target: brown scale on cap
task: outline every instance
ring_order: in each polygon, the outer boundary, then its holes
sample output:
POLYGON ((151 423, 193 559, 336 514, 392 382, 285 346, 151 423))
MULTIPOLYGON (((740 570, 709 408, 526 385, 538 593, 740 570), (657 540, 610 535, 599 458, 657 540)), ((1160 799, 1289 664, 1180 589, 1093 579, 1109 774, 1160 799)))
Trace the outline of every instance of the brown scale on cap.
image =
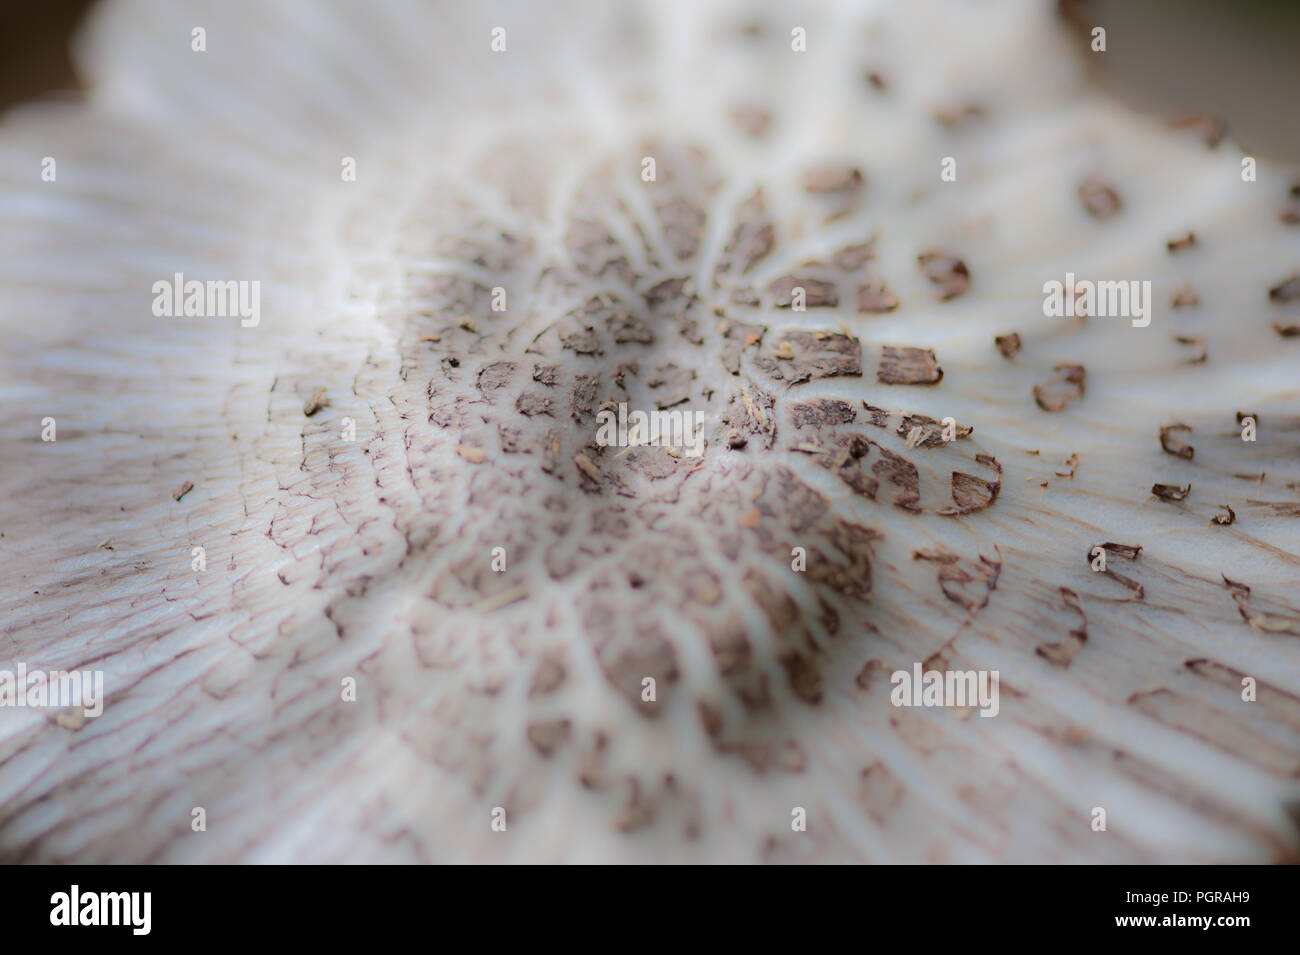
POLYGON ((1270 288, 1268 293, 1270 301, 1277 303, 1287 303, 1300 298, 1300 274, 1294 274, 1270 288))
POLYGON ((938 289, 940 299, 946 301, 963 294, 970 288, 971 278, 966 265, 961 259, 940 251, 925 251, 918 256, 918 261, 925 275, 938 289))
POLYGON ((1179 502, 1184 500, 1189 494, 1191 489, 1191 485, 1181 486, 1157 483, 1152 486, 1151 493, 1155 496, 1163 500, 1174 502, 1179 502))
POLYGON ((899 306, 899 300, 889 290, 887 285, 882 280, 872 280, 859 287, 857 299, 858 311, 867 314, 876 314, 892 312, 899 306))
POLYGON ((791 275, 778 278, 769 283, 767 291, 777 307, 788 308, 795 302, 796 289, 803 289, 806 307, 833 307, 839 304, 838 292, 835 285, 831 282, 809 277, 791 275))
POLYGON ((1084 181, 1078 188, 1078 196, 1086 211, 1095 218, 1103 220, 1111 218, 1121 210, 1122 203, 1119 195, 1113 187, 1100 179, 1091 178, 1084 181))
POLYGON ((1300 636, 1300 613, 1295 608, 1277 601, 1253 600, 1251 587, 1243 583, 1230 579, 1225 575, 1221 575, 1242 619, 1255 631, 1265 634, 1283 634, 1291 636, 1300 636), (1274 609, 1260 609, 1261 604, 1271 605, 1274 609))
POLYGON ((1062 641, 1050 643, 1043 643, 1036 648, 1036 653, 1054 665, 1064 668, 1069 667, 1074 657, 1088 640, 1087 617, 1083 610, 1077 593, 1067 587, 1060 587, 1059 592, 1065 607, 1078 617, 1078 623, 1062 641))
POLYGON ((943 371, 937 364, 936 356, 933 349, 929 349, 889 346, 884 346, 881 350, 880 364, 877 373, 878 380, 884 384, 918 384, 931 385, 939 383, 943 377, 943 371))
MULTIPOLYGON (((925 414, 902 414, 894 433, 906 440, 908 447, 931 448, 940 447, 947 443, 944 423, 925 414)), ((974 432, 973 428, 956 425, 951 440, 964 439, 974 432)), ((882 417, 881 421, 882 427, 885 421, 882 417)))
POLYGON ((1050 412, 1058 412, 1064 410, 1067 406, 1083 397, 1086 390, 1086 369, 1081 365, 1066 363, 1055 365, 1056 379, 1033 387, 1033 396, 1040 409, 1050 412))
POLYGON ((1225 514, 1220 515, 1216 515, 1211 519, 1211 524, 1217 526, 1229 526, 1236 522, 1236 514, 1234 509, 1225 503, 1218 506, 1224 509, 1225 514))
MULTIPOLYGON (((1104 570, 1094 571, 1100 575, 1107 577, 1119 583, 1131 592, 1130 600, 1142 600, 1144 596, 1144 587, 1139 581, 1119 573, 1108 564, 1104 570)), ((1099 545, 1107 554, 1123 558, 1130 561, 1136 560, 1144 549, 1140 546, 1108 542, 1099 545)), ((1092 567, 1094 558, 1093 549, 1090 549, 1087 555, 1088 566, 1092 567)))
POLYGON ((1160 427, 1160 443, 1163 450, 1167 453, 1190 460, 1194 457, 1194 448, 1178 437, 1179 433, 1192 431, 1191 426, 1181 423, 1176 423, 1160 427))

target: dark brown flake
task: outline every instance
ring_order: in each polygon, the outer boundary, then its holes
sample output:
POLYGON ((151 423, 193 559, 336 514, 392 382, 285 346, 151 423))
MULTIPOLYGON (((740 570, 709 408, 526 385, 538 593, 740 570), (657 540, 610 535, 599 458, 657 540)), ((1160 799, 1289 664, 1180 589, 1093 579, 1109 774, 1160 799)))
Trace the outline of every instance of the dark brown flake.
POLYGON ((631 266, 624 251, 615 236, 601 223, 587 219, 577 218, 572 221, 564 241, 575 265, 584 274, 600 278, 608 269, 630 283, 634 278, 631 266))
POLYGON ((813 278, 788 275, 777 278, 768 284, 767 291, 772 296, 776 307, 788 308, 794 304, 794 288, 804 288, 805 307, 836 307, 839 303, 838 293, 834 283, 813 278))
POLYGON ((889 412, 885 409, 870 405, 865 400, 862 403, 868 414, 868 423, 880 427, 886 427, 889 412))
POLYGON ((1198 364, 1205 363, 1208 358, 1208 349, 1203 339, 1198 337, 1182 336, 1174 336, 1174 340, 1179 344, 1194 347, 1198 349, 1198 353, 1189 358, 1185 359, 1184 364, 1198 364))
POLYGON ((984 108, 977 104, 966 104, 959 107, 939 107, 932 111, 933 118, 942 125, 951 129, 956 128, 983 117, 985 113, 984 108))
POLYGON ((679 260, 685 261, 695 255, 704 231, 707 215, 700 205, 689 199, 680 197, 656 206, 656 210, 663 228, 663 235, 668 246, 679 260))
POLYGON ((792 651, 782 656, 778 661, 786 672, 788 685, 795 695, 808 704, 820 703, 822 696, 822 684, 820 670, 810 657, 797 651, 792 651))
POLYGON ((1152 493, 1160 499, 1173 502, 1178 502, 1184 500, 1188 495, 1191 489, 1191 485, 1180 487, 1175 485, 1161 484, 1154 484, 1152 487, 1152 493))
POLYGON ((1059 590, 1066 608, 1079 616, 1079 625, 1070 631, 1066 639, 1060 642, 1040 644, 1036 649, 1036 653, 1054 665, 1062 667, 1068 667, 1074 656, 1087 641, 1087 618, 1082 608, 1077 594, 1069 588, 1060 586, 1059 590))
POLYGON ((1214 148, 1222 141, 1227 129, 1226 122, 1220 118, 1206 112, 1188 112, 1171 117, 1168 122, 1169 128, 1195 133, 1209 148, 1214 148))
POLYGON ((912 462, 872 442, 871 446, 879 452, 878 458, 873 464, 872 473, 882 480, 887 480, 899 490, 892 503, 902 509, 919 513, 922 509, 919 503, 919 471, 912 462))
MULTIPOLYGON (((775 244, 775 227, 765 211, 765 197, 760 187, 740 206, 736 214, 737 223, 724 249, 717 271, 721 273, 729 272, 734 266, 738 266, 741 273, 748 272, 756 264, 770 253, 775 244)), ((755 297, 753 304, 758 304, 755 297)))
POLYGON ((533 380, 547 387, 554 387, 558 382, 561 365, 544 365, 538 364, 534 366, 532 376, 533 380))
POLYGON ((571 334, 561 336, 562 346, 566 349, 582 355, 598 355, 603 354, 599 337, 591 326, 586 326, 571 334))
POLYGON ((811 402, 795 404, 791 408, 793 425, 797 428, 810 426, 817 427, 851 423, 856 418, 856 412, 849 402, 837 399, 820 399, 811 402))
POLYGON ((1221 575, 1241 616, 1253 630, 1263 633, 1284 633, 1295 636, 1300 636, 1300 621, 1292 617, 1265 611, 1251 612, 1248 606, 1251 590, 1249 586, 1229 579, 1225 575, 1221 575))
POLYGON ((1053 368, 1057 375, 1057 380, 1033 386, 1033 396, 1038 406, 1043 410, 1049 412, 1059 412, 1074 401, 1084 396, 1086 389, 1086 371, 1084 366, 1062 362, 1053 368))
POLYGON ((688 301, 692 297, 687 293, 687 288, 691 280, 689 276, 665 279, 652 286, 643 293, 646 304, 653 310, 661 309, 666 306, 680 306, 688 301))
POLYGON ((1300 181, 1290 187, 1287 201, 1279 216, 1281 222, 1288 225, 1295 225, 1300 224, 1300 181))
POLYGON ((890 291, 884 281, 873 279, 860 286, 857 293, 857 305, 859 313, 872 314, 888 313, 896 309, 900 302, 890 291))
POLYGON ((593 410, 599 385, 599 374, 575 375, 574 385, 570 398, 570 411, 575 420, 579 420, 593 410))
POLYGON ((1118 194, 1111 186, 1097 178, 1089 178, 1078 187, 1078 195, 1086 211, 1094 217, 1101 220, 1108 219, 1116 214, 1123 205, 1118 194))
POLYGON ((538 392, 527 392, 519 395, 516 401, 515 406, 517 411, 527 416, 536 416, 540 415, 553 416, 553 401, 551 397, 538 392))
POLYGON ((1160 443, 1163 450, 1167 453, 1189 460, 1194 458, 1194 448, 1183 441, 1177 434, 1192 431, 1191 426, 1181 423, 1175 423, 1168 426, 1160 426, 1160 443))
POLYGON ((951 496, 956 506, 943 509, 938 512, 945 516, 954 516, 972 513, 985 509, 995 501, 1000 491, 1000 480, 989 481, 964 472, 953 471, 951 477, 951 496))
POLYGON ((1143 549, 1142 545, 1130 545, 1111 542, 1107 542, 1100 545, 1107 553, 1116 555, 1131 560, 1135 559, 1139 556, 1143 549))
POLYGON ((610 316, 607 320, 607 327, 615 343, 620 344, 634 343, 643 344, 651 344, 654 340, 654 335, 644 321, 628 312, 620 311, 610 316))
MULTIPOLYGON (((902 415, 895 433, 905 439, 910 447, 930 448, 941 447, 946 443, 943 437, 943 422, 926 415, 917 413, 902 415)), ((956 439, 964 439, 973 432, 973 427, 956 425, 956 439)), ((884 423, 883 418, 880 423, 884 423)))
POLYGON ((832 257, 832 262, 836 267, 845 271, 852 271, 859 268, 874 257, 874 240, 862 243, 856 243, 845 246, 835 252, 832 257))
POLYGON ((1021 349, 1022 345, 1020 334, 1013 332, 1003 335, 995 336, 994 343, 1000 353, 1009 360, 1014 359, 1021 349))
POLYGON ((873 658, 868 660, 859 671, 854 680, 856 686, 862 690, 868 690, 876 674, 888 675, 890 671, 886 664, 882 660, 873 658))
POLYGON ((906 347, 884 346, 881 350, 881 356, 877 376, 880 382, 886 384, 936 384, 943 378, 943 371, 937 364, 936 356, 933 349, 906 347))
POLYGON ((1222 526, 1227 526, 1233 524, 1236 518, 1235 512, 1233 508, 1226 504, 1221 504, 1220 507, 1227 511, 1226 515, 1216 515, 1211 519, 1211 524, 1222 526))
POLYGON ((614 369, 612 374, 612 378, 617 387, 626 391, 626 376, 630 374, 635 377, 639 375, 639 363, 636 361, 625 361, 617 364, 614 369))
POLYGON ((1278 303, 1285 303, 1300 298, 1300 274, 1294 274, 1269 290, 1269 300, 1278 303))
POLYGON ((946 301, 956 297, 967 291, 970 285, 970 275, 966 264, 960 259, 945 253, 931 250, 921 253, 918 257, 918 261, 926 277, 939 288, 939 296, 941 300, 946 301))
POLYGON ((865 460, 874 444, 860 434, 850 435, 839 435, 834 438, 832 447, 818 457, 818 463, 830 470, 855 492, 874 501, 880 483, 864 469, 865 460))
POLYGON ((856 376, 862 374, 861 359, 861 346, 857 338, 838 333, 793 331, 768 337, 775 339, 771 351, 765 351, 755 358, 755 365, 774 379, 792 384, 798 384, 811 379, 845 375, 856 376))
POLYGON ((729 428, 749 437, 759 437, 765 448, 771 448, 775 440, 776 430, 775 398, 750 381, 748 387, 741 385, 739 396, 733 395, 731 402, 723 415, 723 424, 729 428))
POLYGON ((496 361, 483 366, 477 375, 476 384, 480 392, 486 394, 500 389, 509 385, 518 365, 511 361, 496 361))
POLYGON ((526 730, 528 740, 538 751, 542 756, 549 756, 569 738, 571 730, 571 721, 567 719, 534 722, 526 730))
MULTIPOLYGON (((996 589, 1002 568, 1002 561, 980 554, 978 564, 973 561, 964 561, 957 554, 940 550, 933 551, 917 550, 912 553, 912 560, 922 560, 936 564, 936 577, 944 597, 968 612, 978 611, 988 605, 990 596, 996 589), (969 594, 964 591, 969 584, 974 584, 974 594, 969 594)), ((925 662, 925 669, 943 668, 944 659, 937 653, 925 662)))
MULTIPOLYGON (((1107 568, 1102 574, 1114 580, 1133 592, 1132 600, 1142 600, 1144 596, 1144 589, 1142 584, 1134 579, 1118 573, 1112 568, 1107 568)), ((1118 556, 1130 560, 1135 560, 1140 554, 1143 548, 1138 545, 1129 545, 1110 542, 1099 545, 1110 555, 1118 556)), ((1086 558, 1090 566, 1093 560, 1091 548, 1086 558)))

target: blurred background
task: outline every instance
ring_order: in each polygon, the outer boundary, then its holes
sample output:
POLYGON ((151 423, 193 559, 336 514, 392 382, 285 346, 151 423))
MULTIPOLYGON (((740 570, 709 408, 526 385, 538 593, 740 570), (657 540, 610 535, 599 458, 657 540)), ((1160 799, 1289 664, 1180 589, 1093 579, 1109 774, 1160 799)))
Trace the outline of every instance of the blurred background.
POLYGON ((1092 78, 1111 94, 1138 110, 1168 116, 1204 112, 1226 123, 1227 134, 1252 155, 1284 162, 1300 162, 1300 15, 1300 4, 1294 0, 1059 0, 1060 13, 1081 35, 1080 54, 1086 56, 1092 78), (1085 41, 1094 25, 1107 28, 1107 53, 1090 55, 1085 41))
MULTIPOLYGON (((1227 134, 1253 155, 1285 162, 1300 161, 1300 0, 1055 0, 1063 20, 1080 33, 1079 49, 1094 80, 1113 95, 1143 111, 1164 116, 1206 113, 1226 123, 1227 134), (1088 40, 1093 26, 1107 29, 1106 54, 1090 54, 1088 40)), ((84 15, 98 0, 0 0, 0 111, 43 94, 76 91, 81 87, 69 57, 69 40, 84 15)), ((982 0, 953 0, 959 4, 982 0)), ((1053 0, 1022 0, 1029 3, 1053 0)))
POLYGON ((51 92, 73 91, 79 88, 69 57, 69 39, 86 11, 92 6, 93 0, 0 0, 0 112, 25 100, 51 92))

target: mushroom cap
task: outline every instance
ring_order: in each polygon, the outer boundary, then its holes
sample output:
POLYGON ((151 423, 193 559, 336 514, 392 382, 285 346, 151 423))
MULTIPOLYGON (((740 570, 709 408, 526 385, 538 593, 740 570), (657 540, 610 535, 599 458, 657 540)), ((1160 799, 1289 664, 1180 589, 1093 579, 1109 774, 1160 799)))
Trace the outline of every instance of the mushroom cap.
POLYGON ((11 112, 0 130, 0 280, 6 453, 0 479, 0 599, 6 655, 33 668, 105 671, 105 713, 81 723, 0 707, 0 857, 36 861, 1260 861, 1296 858, 1300 720, 1295 347, 1273 327, 1294 318, 1300 233, 1277 218, 1285 173, 1260 159, 1256 181, 1243 181, 1240 153, 1130 114, 1084 84, 1071 36, 1046 6, 722 3, 258 4, 235 0, 215 6, 112 1, 97 9, 78 46, 89 97, 11 112), (891 674, 917 666, 1000 674, 1000 712, 891 705, 891 674), (704 453, 600 445, 598 413, 616 407, 703 415, 704 453), (260 281, 260 320, 154 315, 155 282, 260 281), (1046 315, 1046 283, 1149 281, 1151 321, 1046 315), (59 163, 55 183, 35 174, 46 155, 59 163), (37 438, 44 417, 57 421, 58 441, 37 438), (201 805, 208 833, 186 826, 201 805))

